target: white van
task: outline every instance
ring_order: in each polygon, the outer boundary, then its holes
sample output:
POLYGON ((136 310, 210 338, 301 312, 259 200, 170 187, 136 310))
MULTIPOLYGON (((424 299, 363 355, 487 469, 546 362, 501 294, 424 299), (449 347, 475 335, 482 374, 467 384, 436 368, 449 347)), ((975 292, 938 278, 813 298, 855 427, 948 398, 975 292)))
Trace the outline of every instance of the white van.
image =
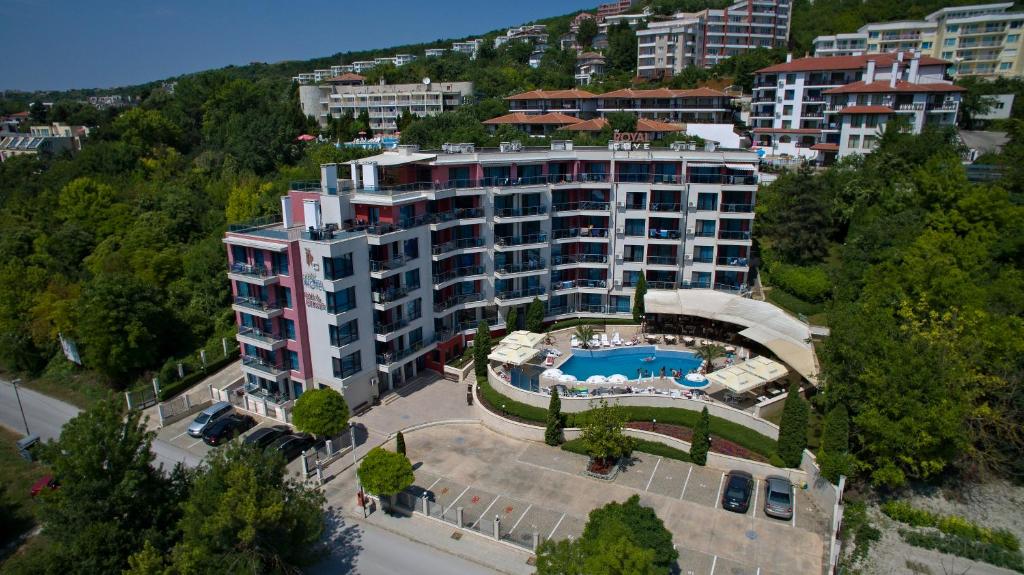
POLYGON ((229 402, 222 401, 212 405, 201 412, 187 429, 188 434, 193 437, 201 437, 203 430, 209 425, 215 421, 229 414, 233 411, 232 406, 229 402))

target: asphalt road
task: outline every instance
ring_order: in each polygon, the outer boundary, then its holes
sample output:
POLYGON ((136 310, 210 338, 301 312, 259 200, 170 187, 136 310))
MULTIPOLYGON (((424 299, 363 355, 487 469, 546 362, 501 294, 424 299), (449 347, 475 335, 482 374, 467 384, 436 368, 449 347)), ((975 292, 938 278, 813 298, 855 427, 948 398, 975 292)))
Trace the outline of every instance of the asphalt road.
MULTIPOLYGON (((393 575, 413 573, 431 574, 490 575, 495 572, 478 565, 439 551, 368 524, 346 525, 343 520, 335 529, 334 538, 340 549, 309 572, 321 575, 352 573, 363 575, 393 575)), ((79 408, 20 386, 18 390, 30 431, 45 440, 58 438, 63 425, 80 412, 79 408)), ((26 432, 12 384, 0 380, 0 424, 20 433, 26 432)), ((158 463, 170 468, 179 461, 188 466, 198 465, 200 459, 190 452, 156 438, 152 446, 158 463)))

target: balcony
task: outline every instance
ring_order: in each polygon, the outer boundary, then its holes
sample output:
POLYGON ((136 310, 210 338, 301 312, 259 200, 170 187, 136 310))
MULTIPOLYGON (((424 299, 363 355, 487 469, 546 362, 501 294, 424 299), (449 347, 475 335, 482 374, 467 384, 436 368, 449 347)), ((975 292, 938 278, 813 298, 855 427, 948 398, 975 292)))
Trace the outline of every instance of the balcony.
POLYGON ((726 240, 751 240, 751 232, 748 230, 720 230, 718 233, 718 238, 726 240))
POLYGON ((435 259, 440 259, 435 256, 440 256, 461 250, 477 249, 481 249, 485 247, 485 240, 482 238, 467 238, 463 239, 455 240, 432 246, 431 252, 435 259))
POLYGON ((233 301, 232 309, 239 312, 246 313, 265 319, 268 319, 279 316, 283 313, 283 308, 279 304, 266 301, 251 297, 240 296, 236 296, 233 301))
POLYGON ((647 284, 648 289, 661 290, 676 290, 679 285, 677 282, 653 281, 648 281, 647 284))
POLYGON ((387 304, 395 302, 407 296, 412 292, 420 288, 420 285, 408 285, 371 291, 372 300, 374 304, 387 304))
POLYGON ((263 358, 256 356, 242 356, 242 368, 256 373, 262 376, 269 376, 275 380, 279 380, 287 376, 289 372, 288 368, 281 364, 275 364, 263 358))
POLYGON ((410 343, 405 349, 377 354, 376 360, 377 366, 385 371, 390 371, 395 363, 402 361, 408 358, 422 354, 424 352, 429 351, 436 342, 436 337, 430 337, 422 340, 410 343))
POLYGON ((379 336, 384 336, 394 334, 394 333, 411 325, 415 321, 422 317, 422 312, 418 312, 409 317, 404 318, 388 323, 374 322, 374 328, 375 334, 379 336))
POLYGON ((664 256, 648 255, 645 262, 649 265, 666 266, 677 266, 679 260, 678 256, 664 256))
POLYGON ((279 276, 264 266, 247 264, 238 262, 232 264, 228 272, 229 279, 260 286, 267 286, 277 284, 279 280, 279 276))
POLYGON ((606 228, 594 228, 569 228, 554 230, 552 232, 552 239, 557 240, 574 239, 593 240, 598 241, 607 239, 610 231, 606 228))
POLYGON ((757 186, 757 177, 754 175, 745 176, 731 175, 704 175, 694 174, 687 177, 687 182, 693 184, 739 185, 744 185, 757 186))
POLYGON ((551 288, 553 292, 562 291, 573 289, 591 289, 606 290, 608 286, 607 280, 599 279, 595 280, 591 279, 574 279, 576 280, 551 281, 551 288))
POLYGON ((610 202, 583 201, 584 202, 572 202, 556 204, 553 207, 553 213, 584 211, 594 211, 607 213, 610 209, 610 202))
POLYGON ((371 224, 363 222, 358 222, 355 224, 344 228, 345 231, 363 231, 369 236, 374 238, 419 227, 428 224, 433 216, 429 214, 403 219, 393 223, 377 223, 371 224))
POLYGON ((959 108, 959 102, 941 102, 943 103, 928 104, 927 111, 932 112, 938 112, 942 113, 947 112, 956 112, 959 108))
POLYGON ((399 255, 389 260, 369 260, 371 274, 372 273, 382 275, 389 271, 394 271, 399 269, 409 262, 417 258, 404 255, 399 255))
POLYGON ((552 267, 568 265, 590 264, 605 265, 608 261, 608 256, 605 254, 572 254, 568 255, 552 255, 552 267))
POLYGON ((537 246, 547 244, 547 234, 541 233, 518 236, 495 237, 495 248, 500 251, 511 249, 523 249, 537 246))
POLYGON ((518 274, 525 275, 542 271, 547 268, 547 263, 544 258, 538 259, 519 264, 508 264, 500 266, 495 266, 495 277, 508 276, 514 276, 518 274))
POLYGON ((483 293, 472 293, 470 294, 462 294, 448 298, 440 302, 435 302, 433 306, 435 313, 443 313, 453 309, 458 306, 473 307, 466 304, 486 303, 483 293))
POLYGON ((459 280, 466 277, 485 274, 485 266, 470 266, 462 267, 433 275, 432 282, 435 289, 441 289, 448 283, 459 280))
POLYGON ((244 344, 248 344, 273 351, 284 347, 287 343, 286 339, 278 335, 260 330, 250 326, 243 326, 239 328, 237 336, 238 341, 244 344))
POLYGON ((529 218, 540 219, 544 219, 547 214, 547 207, 543 205, 535 206, 517 208, 495 208, 494 213, 495 222, 499 222, 505 220, 511 220, 518 221, 529 218))
POLYGON ((747 257, 731 256, 717 258, 716 263, 719 266, 730 267, 747 268, 749 265, 749 261, 747 257))
POLYGON ((651 228, 648 233, 648 238, 652 240, 663 240, 672 241, 681 239, 682 233, 677 229, 659 229, 651 228))
POLYGON ((535 297, 546 299, 546 292, 545 288, 541 286, 517 290, 507 290, 500 292, 496 292, 495 297, 495 303, 498 305, 513 305, 519 303, 528 303, 535 297))
MULTIPOLYGON (((641 173, 635 174, 625 173, 616 175, 615 181, 619 183, 647 183, 673 185, 682 185, 686 183, 684 176, 669 174, 657 174, 641 173)), ((644 209, 642 206, 638 209, 644 209)))
POLYGON ((483 208, 462 208, 443 212, 430 214, 430 225, 432 230, 444 229, 451 226, 466 223, 464 220, 477 219, 483 219, 485 215, 483 208))
POLYGON ((680 213, 682 209, 682 204, 677 203, 650 202, 648 205, 648 209, 653 212, 670 213, 680 213))
POLYGON ((754 209, 754 204, 722 204, 720 210, 721 212, 726 213, 753 213, 754 209))

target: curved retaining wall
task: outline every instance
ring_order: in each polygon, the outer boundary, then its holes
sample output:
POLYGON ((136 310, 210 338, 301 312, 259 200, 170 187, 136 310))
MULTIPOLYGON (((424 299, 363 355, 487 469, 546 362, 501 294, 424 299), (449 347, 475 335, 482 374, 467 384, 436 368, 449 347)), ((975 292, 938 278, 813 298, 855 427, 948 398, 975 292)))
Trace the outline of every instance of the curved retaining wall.
MULTIPOLYGON (((774 440, 778 439, 779 427, 750 413, 720 404, 684 398, 674 398, 667 396, 630 394, 624 395, 603 396, 612 404, 624 406, 670 408, 685 409, 698 412, 707 407, 710 415, 735 423, 753 430, 774 440)), ((547 409, 550 400, 549 396, 516 388, 498 377, 493 368, 488 366, 488 379, 492 387, 500 393, 516 401, 533 406, 547 409)), ((561 411, 567 413, 576 413, 592 409, 592 398, 583 398, 561 397, 561 411)))

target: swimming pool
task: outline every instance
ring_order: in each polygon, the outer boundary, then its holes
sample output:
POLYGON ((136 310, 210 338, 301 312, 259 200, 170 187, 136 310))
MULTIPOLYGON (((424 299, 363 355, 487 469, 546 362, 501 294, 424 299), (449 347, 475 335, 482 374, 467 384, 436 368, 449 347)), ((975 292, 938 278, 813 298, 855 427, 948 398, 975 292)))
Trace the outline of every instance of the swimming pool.
MULTIPOLYGON (((610 376, 614 374, 621 374, 632 380, 638 378, 638 369, 644 377, 659 375, 663 367, 667 376, 674 370, 678 370, 684 375, 700 367, 703 361, 690 352, 657 349, 654 345, 622 348, 585 350, 574 348, 572 356, 558 367, 563 373, 573 375, 581 382, 593 375, 610 376), (648 361, 644 360, 651 357, 655 359, 648 361)), ((675 383, 687 387, 705 387, 707 383, 688 382, 683 378, 678 378, 675 383)))

